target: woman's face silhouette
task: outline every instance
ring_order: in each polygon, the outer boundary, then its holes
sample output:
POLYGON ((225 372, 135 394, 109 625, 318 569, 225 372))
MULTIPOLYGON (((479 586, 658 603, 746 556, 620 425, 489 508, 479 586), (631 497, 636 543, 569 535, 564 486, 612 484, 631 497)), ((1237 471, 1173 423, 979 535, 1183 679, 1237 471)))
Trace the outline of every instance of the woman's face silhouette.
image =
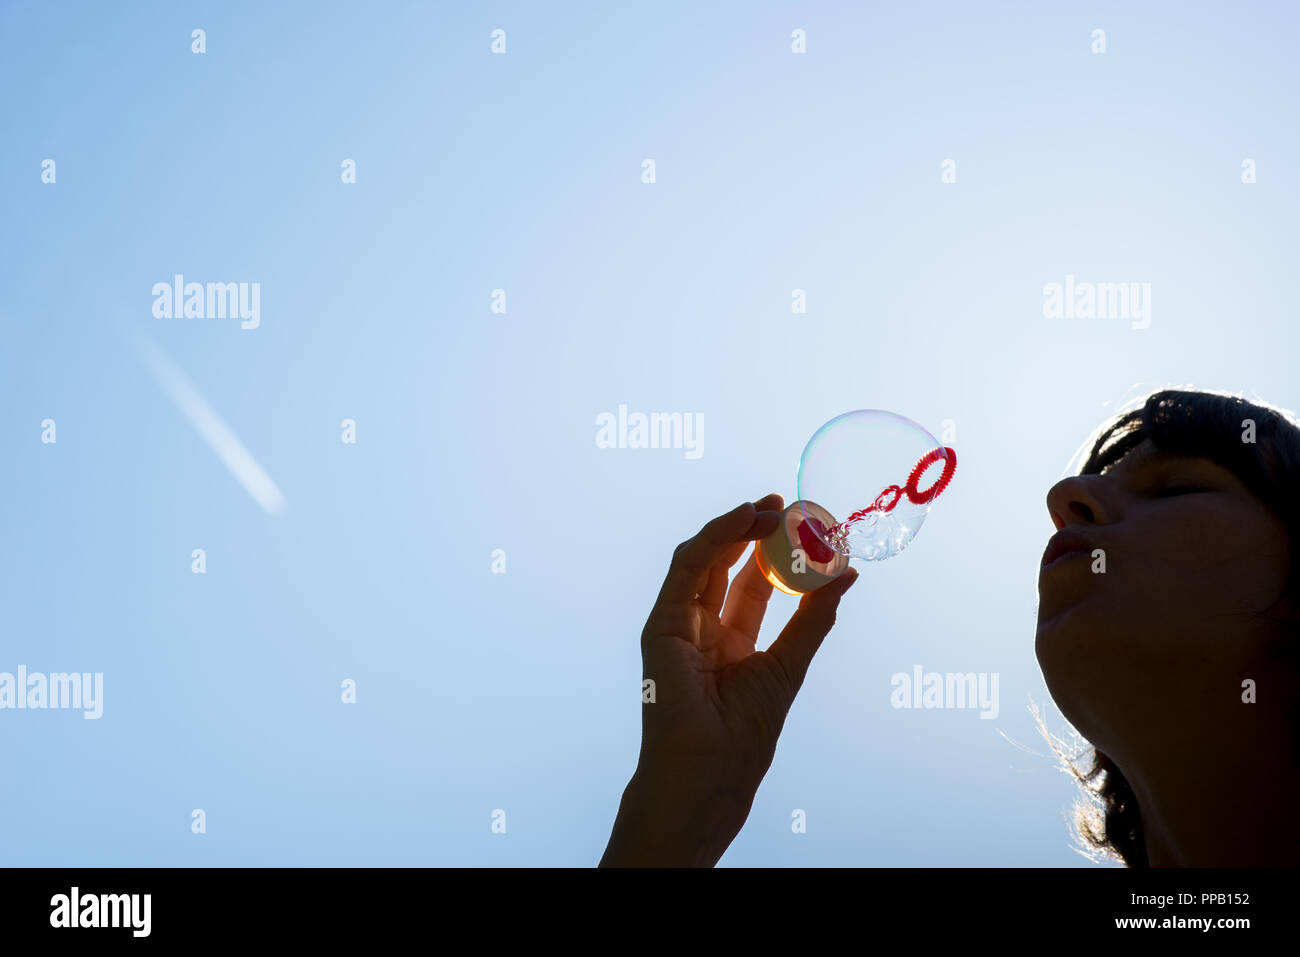
POLYGON ((1266 664, 1265 641, 1277 628, 1276 617, 1289 570, 1289 544, 1285 526, 1233 473, 1210 460, 1163 454, 1147 439, 1099 475, 1074 476, 1056 483, 1046 502, 1057 530, 1044 557, 1051 559, 1040 571, 1036 654, 1054 701, 1074 727, 1097 747, 1120 762, 1140 758, 1146 745, 1157 747, 1168 724, 1241 700, 1242 680, 1260 678, 1266 664))

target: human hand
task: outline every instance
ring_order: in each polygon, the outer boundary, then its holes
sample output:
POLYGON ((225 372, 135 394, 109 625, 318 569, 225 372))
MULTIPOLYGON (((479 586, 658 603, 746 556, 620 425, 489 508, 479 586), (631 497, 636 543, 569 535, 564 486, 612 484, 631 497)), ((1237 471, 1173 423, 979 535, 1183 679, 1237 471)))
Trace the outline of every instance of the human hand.
POLYGON ((783 508, 782 496, 772 494, 712 520, 695 536, 678 547, 641 637, 644 678, 654 681, 655 703, 643 705, 643 733, 639 765, 626 791, 602 864, 714 864, 744 824, 758 786, 772 761, 780 731, 816 651, 834 623, 839 599, 858 577, 852 568, 831 583, 805 595, 780 635, 767 651, 756 651, 757 636, 773 587, 760 572, 753 554, 728 588, 729 571, 751 543, 775 531, 783 508))

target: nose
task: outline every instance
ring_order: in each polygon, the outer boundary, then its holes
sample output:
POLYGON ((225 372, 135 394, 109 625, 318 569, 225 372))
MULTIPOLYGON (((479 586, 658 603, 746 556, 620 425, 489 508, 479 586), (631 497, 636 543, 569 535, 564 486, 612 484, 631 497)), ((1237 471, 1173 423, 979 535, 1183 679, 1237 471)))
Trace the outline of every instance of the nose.
POLYGON ((1095 475, 1069 477, 1058 482, 1048 491, 1047 506, 1054 525, 1059 530, 1070 524, 1108 524, 1115 519, 1113 506, 1108 503, 1099 484, 1106 480, 1095 475))

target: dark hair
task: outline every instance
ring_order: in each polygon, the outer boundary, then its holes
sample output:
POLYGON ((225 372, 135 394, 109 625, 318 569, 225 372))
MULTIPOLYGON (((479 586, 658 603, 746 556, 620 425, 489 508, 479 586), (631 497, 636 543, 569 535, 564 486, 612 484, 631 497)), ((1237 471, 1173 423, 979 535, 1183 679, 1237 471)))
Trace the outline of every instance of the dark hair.
MULTIPOLYGON (((1119 414, 1099 429, 1078 474, 1098 474, 1147 438, 1159 449, 1170 454, 1206 457, 1229 470, 1284 522, 1291 542, 1300 544, 1300 442, 1300 427, 1290 413, 1225 394, 1198 391, 1164 390, 1150 394, 1140 406, 1119 414)), ((1115 763, 1099 749, 1091 748, 1091 762, 1082 769, 1063 753, 1059 740, 1047 737, 1084 790, 1085 798, 1074 810, 1074 828, 1089 857, 1114 858, 1131 867, 1146 867, 1148 863, 1140 810, 1131 786, 1115 763)), ((1292 561, 1288 586, 1280 601, 1290 598, 1300 609, 1300 563, 1292 561)), ((1300 742, 1300 709, 1292 709, 1292 732, 1300 742)), ((1300 643, 1293 641, 1283 651, 1294 659, 1300 643)))

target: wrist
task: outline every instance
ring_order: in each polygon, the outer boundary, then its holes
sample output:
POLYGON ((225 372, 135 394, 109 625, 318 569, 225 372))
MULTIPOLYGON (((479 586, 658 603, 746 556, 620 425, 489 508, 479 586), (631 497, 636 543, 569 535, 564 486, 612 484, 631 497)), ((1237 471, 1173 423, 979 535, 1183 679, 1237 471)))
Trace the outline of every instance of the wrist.
POLYGON ((753 792, 720 787, 705 776, 682 767, 649 766, 642 763, 637 769, 624 791, 610 840, 600 866, 685 867, 711 867, 717 862, 743 825, 752 804, 753 792))

